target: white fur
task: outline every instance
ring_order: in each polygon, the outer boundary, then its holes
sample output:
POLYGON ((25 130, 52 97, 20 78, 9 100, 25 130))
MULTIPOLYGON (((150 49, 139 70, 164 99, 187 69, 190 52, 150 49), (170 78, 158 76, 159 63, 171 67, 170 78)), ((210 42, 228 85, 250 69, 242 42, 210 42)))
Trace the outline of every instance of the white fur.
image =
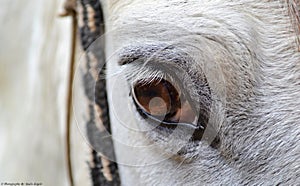
MULTIPOLYGON (((235 0, 237 1, 205 0, 200 1, 192 0, 153 1, 132 0, 103 2, 106 21, 107 36, 108 75, 120 70, 118 63, 118 55, 119 51, 129 46, 138 47, 148 45, 175 45, 184 52, 189 54, 195 61, 188 72, 202 71, 207 79, 213 95, 213 112, 211 116, 211 124, 219 130, 221 145, 220 149, 214 149, 202 142, 197 148, 193 160, 188 162, 176 160, 172 158, 153 165, 149 165, 153 157, 158 157, 164 150, 159 148, 155 151, 150 149, 138 152, 122 148, 116 143, 117 158, 121 162, 127 159, 137 160, 139 165, 148 165, 140 167, 133 167, 125 165, 119 165, 123 185, 238 185, 253 184, 274 185, 281 183, 291 185, 300 183, 300 122, 300 82, 300 55, 296 41, 299 34, 294 30, 286 1, 235 0)), ((119 79, 118 89, 112 85, 114 77, 110 77, 108 81, 109 95, 113 95, 115 91, 119 91, 119 96, 110 96, 110 106, 115 107, 114 103, 119 103, 118 107, 123 108, 123 112, 111 112, 113 133, 121 141, 130 145, 143 144, 144 133, 132 131, 121 127, 118 118, 136 118, 134 123, 124 121, 128 126, 137 125, 148 125, 134 113, 134 105, 131 106, 132 113, 125 111, 131 103, 131 99, 128 95, 128 81, 119 79)), ((179 142, 175 139, 167 144, 161 143, 165 149, 171 148, 179 142)), ((127 67, 132 69, 132 78, 136 73, 136 66, 127 67)), ((149 74, 145 71, 140 77, 149 74)))

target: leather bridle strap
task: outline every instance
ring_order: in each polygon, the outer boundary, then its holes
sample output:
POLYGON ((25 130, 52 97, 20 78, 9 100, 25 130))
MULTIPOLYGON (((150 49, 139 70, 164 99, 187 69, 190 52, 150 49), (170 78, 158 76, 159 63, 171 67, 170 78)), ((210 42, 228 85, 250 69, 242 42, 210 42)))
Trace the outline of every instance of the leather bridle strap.
MULTIPOLYGON (((84 52, 85 62, 85 66, 84 68, 89 70, 83 70, 83 77, 84 91, 88 101, 87 102, 89 110, 89 117, 86 124, 87 137, 92 147, 91 150, 91 159, 88 163, 90 171, 92 182, 94 186, 116 186, 120 185, 120 181, 117 163, 113 162, 111 159, 115 160, 114 148, 112 140, 103 135, 103 128, 107 132, 111 134, 109 111, 106 88, 106 79, 100 77, 104 77, 105 63, 104 43, 102 42, 95 47, 91 47, 96 40, 103 35, 105 31, 104 26, 104 22, 101 5, 99 0, 78 0, 76 5, 76 0, 66 0, 64 16, 68 15, 72 15, 73 19, 73 32, 70 71, 70 77, 73 77, 73 73, 76 41, 76 28, 78 24, 81 45, 84 52), (105 149, 105 155, 98 149, 105 149), (101 148, 96 148, 100 145, 101 143, 101 148)), ((68 103, 68 112, 66 140, 67 146, 66 150, 68 166, 68 172, 70 183, 70 185, 74 185, 72 171, 70 137, 70 126, 71 116, 70 112, 71 108, 71 103, 68 103)), ((72 80, 70 80, 68 99, 71 102, 72 88, 72 80)))
POLYGON ((76 46, 77 36, 77 22, 76 5, 76 1, 74 0, 66 0, 64 4, 64 8, 63 12, 58 15, 61 17, 71 16, 72 17, 71 44, 71 50, 70 55, 68 84, 67 95, 67 103, 66 114, 67 112, 66 121, 66 132, 65 136, 66 146, 65 144, 66 150, 66 151, 67 172, 69 180, 69 184, 72 186, 74 185, 73 173, 72 173, 71 152, 71 134, 70 136, 72 117, 72 102, 73 88, 72 90, 74 73, 75 59, 76 46))

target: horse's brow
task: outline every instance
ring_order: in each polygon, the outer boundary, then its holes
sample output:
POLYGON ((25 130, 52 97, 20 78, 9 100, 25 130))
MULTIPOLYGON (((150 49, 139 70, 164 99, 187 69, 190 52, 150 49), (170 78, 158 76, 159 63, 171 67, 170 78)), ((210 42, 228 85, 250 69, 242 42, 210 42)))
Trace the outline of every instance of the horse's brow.
POLYGON ((192 61, 193 61, 191 57, 186 53, 171 45, 145 45, 141 46, 132 46, 124 47, 119 53, 119 58, 118 62, 121 66, 135 62, 144 63, 150 62, 165 63, 181 66, 185 66, 192 61))

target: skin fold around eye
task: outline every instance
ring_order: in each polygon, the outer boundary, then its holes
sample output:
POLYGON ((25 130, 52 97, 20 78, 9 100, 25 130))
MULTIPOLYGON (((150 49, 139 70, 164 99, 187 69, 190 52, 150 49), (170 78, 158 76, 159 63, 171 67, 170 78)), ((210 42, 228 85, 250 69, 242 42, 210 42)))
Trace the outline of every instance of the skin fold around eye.
POLYGON ((181 135, 190 137, 191 144, 204 140, 208 142, 205 138, 204 132, 213 127, 208 125, 210 117, 212 98, 210 87, 204 73, 200 67, 198 72, 191 71, 191 65, 195 64, 192 58, 180 50, 176 50, 176 47, 156 47, 161 49, 153 55, 156 46, 149 45, 145 47, 139 47, 129 46, 120 53, 119 63, 122 67, 122 72, 126 78, 130 86, 130 94, 133 100, 133 105, 138 113, 145 122, 142 121, 141 124, 151 125, 151 131, 146 134, 150 138, 155 141, 158 139, 157 135, 165 138, 174 133, 174 137, 177 138, 181 135), (145 56, 145 54, 151 54, 151 56, 145 56), (177 135, 178 131, 180 135, 177 135))

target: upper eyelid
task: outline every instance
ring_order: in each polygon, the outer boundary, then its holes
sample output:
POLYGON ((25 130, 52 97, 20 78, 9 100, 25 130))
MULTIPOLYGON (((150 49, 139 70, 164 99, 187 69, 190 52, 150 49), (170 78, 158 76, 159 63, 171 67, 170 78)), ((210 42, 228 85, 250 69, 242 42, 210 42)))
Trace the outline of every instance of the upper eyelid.
MULTIPOLYGON (((140 46, 129 46, 125 47, 119 53, 119 57, 118 64, 122 66, 131 66, 131 68, 138 68, 133 72, 129 72, 132 76, 133 74, 137 75, 140 71, 141 73, 155 71, 155 73, 146 73, 147 76, 156 77, 161 78, 168 77, 173 80, 175 80, 174 71, 182 71, 190 77, 194 76, 196 73, 191 72, 191 67, 195 62, 187 53, 182 51, 171 45, 144 45, 140 46)), ((196 79, 196 77, 193 78, 196 79)))
MULTIPOLYGON (((211 91, 208 82, 204 73, 201 68, 195 68, 196 61, 185 51, 180 48, 181 46, 170 45, 164 44, 159 45, 149 44, 143 44, 145 45, 132 46, 128 46, 123 48, 119 54, 119 59, 118 63, 122 66, 133 65, 138 69, 145 67, 148 69, 152 66, 153 67, 168 75, 176 81, 173 82, 182 82, 177 84, 179 87, 188 89, 190 91, 187 91, 190 95, 196 99, 200 95, 206 97, 205 99, 211 100, 211 91), (190 82, 184 82, 184 78, 188 78, 190 82), (186 87, 185 84, 194 85, 186 87)), ((131 76, 137 73, 130 71, 133 69, 128 69, 131 76)), ((201 103, 204 100, 194 100, 201 103)))
MULTIPOLYGON (((138 79, 150 77, 159 78, 168 78, 176 82, 174 77, 173 79, 173 74, 175 69, 179 70, 179 69, 183 70, 187 72, 189 68, 189 64, 193 63, 191 58, 185 53, 179 50, 171 45, 162 45, 164 44, 158 45, 149 45, 135 46, 128 46, 123 48, 119 53, 119 57, 118 64, 122 66, 127 66, 130 72, 128 72, 129 76, 138 76, 132 79, 138 79), (143 75, 137 75, 141 73, 143 75)), ((132 81, 133 83, 136 81, 132 81)))

